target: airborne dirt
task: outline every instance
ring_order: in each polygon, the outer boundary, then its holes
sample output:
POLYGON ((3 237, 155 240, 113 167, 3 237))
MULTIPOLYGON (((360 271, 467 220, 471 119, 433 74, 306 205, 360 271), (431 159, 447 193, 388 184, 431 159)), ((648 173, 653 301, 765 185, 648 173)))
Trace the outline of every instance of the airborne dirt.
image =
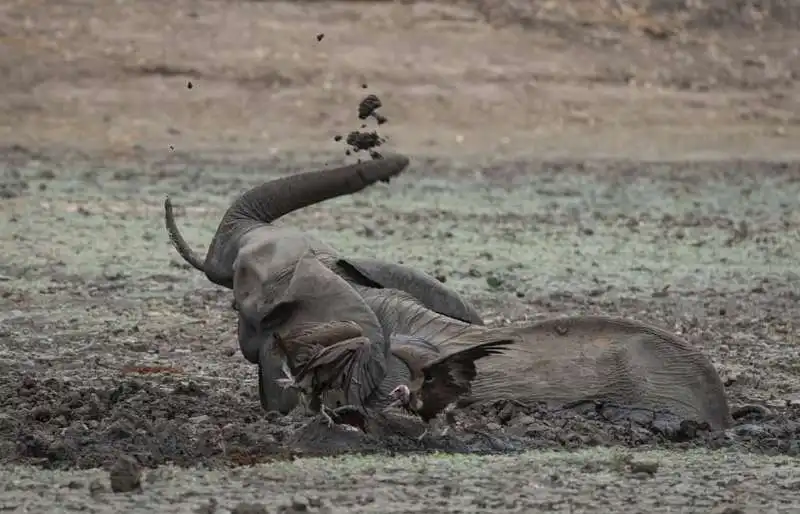
POLYGON ((798 133, 797 76, 796 35, 779 27, 757 34, 736 24, 736 34, 694 28, 676 37, 640 33, 595 20, 584 44, 572 43, 551 19, 544 34, 488 26, 483 10, 428 4, 356 7, 334 4, 193 2, 166 11, 160 2, 140 1, 99 7, 80 30, 83 5, 67 1, 41 12, 21 4, 0 14, 4 39, 28 42, 0 58, 5 93, 0 101, 2 147, 0 185, 0 461, 5 467, 0 502, 42 511, 60 505, 100 512, 112 509, 178 511, 217 504, 231 510, 238 501, 266 502, 271 510, 390 512, 609 508, 624 513, 636 500, 649 509, 776 508, 797 496, 797 467, 790 458, 800 453, 800 352, 797 346, 800 232, 800 167, 794 154, 798 133), (190 243, 203 252, 223 212, 235 194, 272 177, 339 163, 344 142, 332 145, 330 135, 360 129, 356 105, 374 89, 390 122, 377 128, 393 151, 410 153, 413 165, 397 180, 290 215, 282 222, 311 231, 346 254, 372 256, 420 267, 467 296, 495 326, 578 312, 628 316, 676 331, 706 351, 721 374, 738 419, 731 430, 715 433, 662 413, 617 411, 612 405, 586 405, 563 413, 509 403, 459 412, 462 429, 445 438, 416 439, 422 426, 406 417, 375 418, 370 437, 340 430, 333 434, 307 419, 266 415, 257 402, 255 369, 239 355, 229 294, 183 263, 169 245, 163 226, 162 198, 172 194, 179 225, 190 243), (109 467, 123 454, 157 470, 146 473, 142 492, 112 500, 94 480, 108 476, 75 468, 109 467), (354 451, 514 452, 514 456, 374 459, 293 460, 298 456, 354 451), (147 34, 162 34, 162 17, 183 35, 167 51, 151 46, 147 34), (42 67, 47 33, 62 40, 60 60, 42 67), (396 70, 378 62, 389 51, 417 52, 396 70), (198 43, 211 26, 219 27, 213 53, 198 43), (225 467, 264 462, 255 468, 227 471, 225 467), (413 40, 427 41, 424 51, 414 51, 413 40))

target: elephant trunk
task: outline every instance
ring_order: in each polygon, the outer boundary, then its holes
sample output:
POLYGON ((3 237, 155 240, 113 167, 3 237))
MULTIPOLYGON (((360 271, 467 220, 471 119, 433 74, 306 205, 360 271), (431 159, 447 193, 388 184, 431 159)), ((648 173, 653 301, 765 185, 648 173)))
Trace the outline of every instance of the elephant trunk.
POLYGON ((378 181, 387 181, 408 167, 409 159, 401 155, 390 155, 380 159, 372 160, 327 170, 318 170, 280 178, 255 187, 242 194, 228 209, 219 225, 207 253, 205 264, 206 275, 212 282, 229 288, 233 286, 233 265, 238 249, 235 241, 242 235, 257 226, 268 224, 293 211, 336 197, 357 192, 378 181))
POLYGON ((227 288, 233 288, 233 264, 238 251, 237 239, 253 228, 270 223, 291 212, 328 199, 357 192, 378 181, 386 181, 402 172, 409 164, 409 158, 396 154, 390 154, 381 158, 331 169, 314 171, 280 178, 255 187, 242 194, 228 209, 219 225, 202 264, 198 255, 191 250, 176 226, 169 197, 165 201, 165 224, 172 243, 184 260, 197 269, 203 271, 211 282, 227 288))
POLYGON ((275 357, 273 352, 274 338, 270 337, 268 341, 263 344, 259 351, 258 370, 258 382, 259 396, 262 407, 265 411, 276 411, 286 415, 298 405, 299 395, 295 390, 282 387, 277 379, 286 378, 283 367, 283 360, 275 357))

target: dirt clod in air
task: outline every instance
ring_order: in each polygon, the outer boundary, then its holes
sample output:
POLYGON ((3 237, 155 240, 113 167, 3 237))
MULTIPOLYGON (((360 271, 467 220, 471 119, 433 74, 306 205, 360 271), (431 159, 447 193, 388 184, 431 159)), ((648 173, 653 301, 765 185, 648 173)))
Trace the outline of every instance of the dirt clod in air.
POLYGON ((320 33, 316 35, 316 39, 319 43, 324 37, 324 33, 320 33))
POLYGON ((190 81, 188 81, 187 84, 187 89, 192 89, 193 87, 193 83, 190 81))
POLYGON ((346 139, 346 143, 357 151, 368 151, 379 146, 385 142, 384 138, 380 137, 376 131, 367 132, 365 131, 354 131, 349 133, 346 139))
MULTIPOLYGON (((366 121, 360 124, 359 130, 352 131, 345 137, 338 135, 334 135, 334 141, 340 141, 344 139, 348 147, 344 153, 349 156, 353 153, 358 153, 364 151, 368 152, 371 158, 376 159, 383 157, 375 149, 383 144, 387 139, 380 136, 376 130, 369 130, 369 125, 366 121)), ((378 126, 385 124, 389 120, 385 117, 376 111, 382 107, 382 103, 376 94, 369 94, 363 98, 358 107, 358 118, 361 120, 374 119, 378 126)), ((367 84, 363 83, 361 88, 368 88, 367 84)))
POLYGON ((382 106, 381 100, 374 94, 370 94, 365 97, 360 103, 358 109, 358 117, 363 120, 373 115, 374 112, 382 106))

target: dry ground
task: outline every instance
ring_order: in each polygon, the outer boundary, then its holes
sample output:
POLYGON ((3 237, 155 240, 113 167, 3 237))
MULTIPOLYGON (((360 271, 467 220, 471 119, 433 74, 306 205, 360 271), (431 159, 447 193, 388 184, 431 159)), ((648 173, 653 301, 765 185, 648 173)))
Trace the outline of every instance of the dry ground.
POLYGON ((681 7, 672 2, 412 2, 132 1, 100 2, 18 0, 0 5, 0 214, 0 382, 0 506, 41 512, 58 506, 91 511, 212 511, 255 500, 274 511, 384 512, 564 510, 765 512, 787 510, 797 499, 800 363, 797 346, 800 167, 796 142, 800 133, 800 39, 797 1, 771 2, 768 10, 719 0, 681 7), (173 195, 187 239, 203 249, 227 204, 237 193, 270 177, 344 160, 344 147, 332 137, 359 128, 354 107, 365 93, 377 93, 385 104, 387 147, 413 156, 412 167, 393 183, 292 214, 285 222, 313 231, 347 254, 371 255, 415 265, 441 277, 477 304, 490 323, 517 323, 547 315, 594 312, 635 317, 679 331, 707 352, 724 377, 733 405, 761 405, 728 433, 666 436, 635 422, 607 427, 593 415, 553 419, 543 412, 480 413, 494 437, 486 449, 567 448, 575 453, 542 451, 512 456, 353 458, 268 463, 229 471, 218 466, 270 460, 299 435, 293 420, 264 419, 255 396, 254 370, 238 355, 229 297, 182 263, 166 242, 160 205, 166 192, 173 195), (102 472, 85 468, 107 465, 122 451, 151 466, 208 464, 213 470, 158 468, 148 474, 143 493, 112 495, 93 482, 102 472), (636 460, 661 462, 652 477, 636 460), (579 448, 601 443, 615 445, 613 450, 579 448))

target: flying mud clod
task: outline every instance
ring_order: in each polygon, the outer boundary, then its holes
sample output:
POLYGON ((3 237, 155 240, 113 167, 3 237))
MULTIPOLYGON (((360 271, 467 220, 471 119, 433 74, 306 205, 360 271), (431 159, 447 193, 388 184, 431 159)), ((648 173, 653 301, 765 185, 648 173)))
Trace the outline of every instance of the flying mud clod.
MULTIPOLYGON (((382 137, 375 131, 362 130, 367 128, 367 124, 363 123, 359 130, 352 131, 344 138, 340 134, 334 137, 335 142, 344 139, 348 147, 345 153, 349 155, 363 151, 367 151, 374 160, 383 157, 376 149, 386 141, 386 138, 382 137)), ((358 117, 361 121, 370 118, 374 118, 378 125, 382 125, 389 120, 385 117, 377 112, 382 105, 381 101, 375 94, 370 94, 363 98, 358 107, 358 117)), ((362 87, 366 87, 365 83, 362 87)))
POLYGON ((375 118, 378 124, 383 124, 387 119, 376 112, 382 105, 381 101, 375 94, 369 94, 360 103, 358 109, 358 115, 359 119, 364 120, 371 116, 375 118))

